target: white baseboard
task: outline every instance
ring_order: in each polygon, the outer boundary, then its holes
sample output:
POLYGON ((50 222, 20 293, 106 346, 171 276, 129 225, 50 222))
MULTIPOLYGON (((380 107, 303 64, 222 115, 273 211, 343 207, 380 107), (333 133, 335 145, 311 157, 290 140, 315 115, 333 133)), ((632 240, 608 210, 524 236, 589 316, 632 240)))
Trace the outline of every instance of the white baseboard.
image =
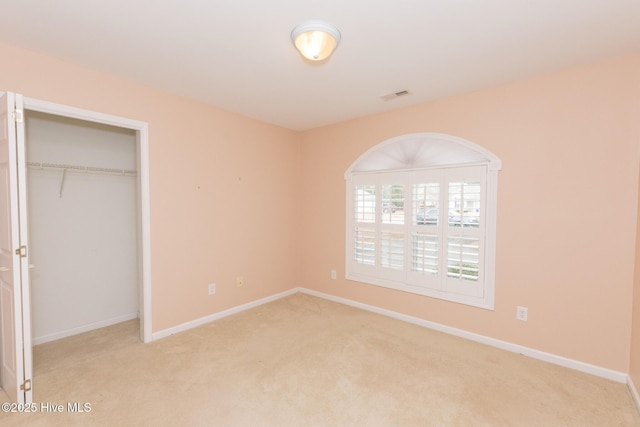
POLYGON ((136 312, 125 315, 81 326, 39 337, 34 337, 32 340, 32 345, 37 345, 67 337, 97 329, 109 326, 130 320, 138 318, 138 313, 136 312))
POLYGON ((290 290, 254 301, 213 314, 166 329, 152 334, 152 341, 167 337, 171 335, 191 329, 234 314, 262 305, 285 297, 299 292, 301 288, 295 288, 290 290))
MULTIPOLYGON (((628 374, 600 367, 571 359, 503 341, 433 322, 385 309, 328 294, 307 289, 300 287, 300 292, 369 311, 445 333, 463 338, 512 352, 522 354, 529 357, 576 370, 612 380, 621 383, 629 383, 630 380, 628 374)), ((636 394, 633 398, 638 398, 636 394)), ((636 400, 637 404, 640 400, 636 400)))
POLYGON ((639 412, 640 410, 640 395, 639 395, 637 390, 630 375, 629 375, 627 383, 628 388, 633 399, 635 405, 638 410, 639 412))

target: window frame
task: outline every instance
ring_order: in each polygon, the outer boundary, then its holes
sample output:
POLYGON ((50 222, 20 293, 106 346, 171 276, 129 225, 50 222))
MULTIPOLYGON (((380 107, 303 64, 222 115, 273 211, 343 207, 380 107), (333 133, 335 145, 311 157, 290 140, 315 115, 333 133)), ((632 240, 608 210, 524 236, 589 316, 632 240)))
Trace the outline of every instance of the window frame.
MULTIPOLYGON (((361 156, 345 174, 347 199, 345 279, 375 285, 482 308, 493 310, 495 298, 495 265, 497 190, 497 173, 501 167, 500 160, 492 154, 471 142, 447 135, 437 134, 410 134, 380 144, 361 156), (354 260, 355 245, 354 234, 358 225, 355 216, 355 187, 366 183, 375 184, 378 192, 384 185, 395 183, 404 185, 404 220, 402 225, 404 242, 404 267, 400 274, 396 270, 384 269, 379 263, 380 251, 375 249, 376 264, 365 268, 354 260), (468 234, 480 236, 478 264, 479 270, 478 287, 471 292, 467 292, 473 286, 466 286, 463 291, 447 278, 447 261, 444 248, 448 243, 447 236, 453 232, 443 218, 448 218, 448 205, 444 192, 449 190, 448 182, 454 182, 454 178, 473 169, 480 172, 481 198, 478 230, 468 234), (414 223, 413 184, 418 182, 417 176, 440 176, 439 221, 439 274, 438 278, 424 277, 424 283, 417 279, 415 274, 411 272, 413 232, 421 228, 414 223), (423 144, 433 152, 434 140, 443 153, 453 153, 445 163, 433 164, 410 161, 405 162, 417 167, 398 167, 386 168, 379 160, 387 149, 398 150, 393 144, 409 142, 414 145, 423 144), (371 155, 377 156, 377 167, 372 167, 371 155), (464 162, 464 158, 473 160, 464 162)), ((380 197, 375 197, 375 221, 370 228, 375 229, 375 242, 379 241, 381 229, 389 224, 382 224, 383 202, 380 197)), ((464 234, 465 227, 461 227, 458 234, 464 234)))

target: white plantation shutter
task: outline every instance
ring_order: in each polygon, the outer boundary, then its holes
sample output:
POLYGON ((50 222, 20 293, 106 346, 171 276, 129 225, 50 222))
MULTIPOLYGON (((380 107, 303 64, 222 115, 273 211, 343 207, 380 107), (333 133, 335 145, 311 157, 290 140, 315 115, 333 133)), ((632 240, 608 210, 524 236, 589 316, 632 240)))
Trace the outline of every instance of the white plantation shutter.
POLYGON ((390 229, 383 229, 380 233, 380 265, 382 268, 394 270, 404 270, 404 232, 390 229))
POLYGON ((403 206, 405 197, 405 185, 403 181, 407 178, 402 174, 374 174, 355 177, 351 195, 351 199, 354 207, 353 211, 352 242, 351 250, 354 272, 367 276, 384 278, 390 280, 403 280, 404 276, 405 254, 405 222, 403 206))
POLYGON ((479 297, 483 296, 483 267, 484 231, 485 227, 482 220, 485 202, 485 193, 481 184, 486 179, 486 168, 479 166, 447 169, 444 172, 447 187, 446 203, 448 207, 449 217, 447 225, 444 229, 444 237, 446 241, 446 268, 447 274, 443 278, 443 289, 457 294, 479 297))
POLYGON ((376 216, 376 186, 370 184, 356 185, 354 205, 355 205, 354 217, 355 225, 353 232, 354 244, 355 246, 354 259, 357 264, 375 265, 376 253, 375 228, 376 216))
POLYGON ((376 245, 375 238, 375 229, 362 226, 357 226, 354 233, 355 249, 354 259, 356 263, 374 266, 375 262, 376 245))
POLYGON ((360 174, 354 175, 350 189, 351 209, 351 243, 348 247, 350 258, 348 267, 349 278, 412 292, 464 302, 471 302, 485 298, 485 245, 486 165, 442 168, 403 172, 360 174))
POLYGON ((442 221, 440 217, 440 208, 443 203, 442 184, 442 172, 438 170, 427 170, 423 171, 416 171, 409 174, 412 186, 411 213, 411 220, 409 227, 411 237, 409 253, 411 254, 411 264, 407 272, 407 284, 419 287, 437 289, 441 288, 442 256, 442 221))
POLYGON ((417 230, 412 232, 411 247, 411 272, 410 274, 414 276, 413 280, 408 281, 419 286, 424 282, 429 279, 424 278, 430 276, 435 278, 439 276, 440 243, 440 239, 437 233, 426 231, 417 230), (415 278, 416 275, 423 276, 415 278))
POLYGON ((362 177, 361 183, 355 183, 351 196, 354 206, 353 213, 352 230, 353 247, 352 252, 355 273, 367 275, 375 275, 374 269, 376 264, 376 253, 377 249, 376 234, 376 186, 374 182, 372 185, 372 178, 362 177))
POLYGON ((347 182, 347 206, 346 279, 378 285, 490 309, 493 309, 495 269, 495 230, 497 201, 497 171, 502 167, 499 159, 481 147, 462 139, 440 134, 411 134, 381 143, 361 156, 345 175, 347 182), (389 170, 377 170, 386 164, 389 170))
POLYGON ((378 207, 381 213, 381 220, 379 224, 379 233, 380 251, 379 255, 380 263, 380 268, 377 276, 387 280, 404 281, 405 255, 405 216, 404 211, 406 174, 386 173, 378 175, 378 184, 382 194, 381 202, 378 207))

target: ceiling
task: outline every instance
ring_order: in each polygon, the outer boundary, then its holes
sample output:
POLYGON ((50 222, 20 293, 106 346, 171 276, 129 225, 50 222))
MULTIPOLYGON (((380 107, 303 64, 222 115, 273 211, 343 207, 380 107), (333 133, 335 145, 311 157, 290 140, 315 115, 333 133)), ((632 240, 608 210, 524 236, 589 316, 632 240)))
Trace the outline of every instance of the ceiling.
POLYGON ((47 54, 118 75, 253 118, 295 130, 305 130, 512 81, 584 63, 640 52, 640 0, 241 0, 0 0, 0 41, 47 54), (320 65, 305 62, 291 44, 290 31, 298 24, 310 19, 330 22, 341 30, 343 39, 331 58, 320 65), (408 89, 409 95, 385 101, 380 96, 408 89))

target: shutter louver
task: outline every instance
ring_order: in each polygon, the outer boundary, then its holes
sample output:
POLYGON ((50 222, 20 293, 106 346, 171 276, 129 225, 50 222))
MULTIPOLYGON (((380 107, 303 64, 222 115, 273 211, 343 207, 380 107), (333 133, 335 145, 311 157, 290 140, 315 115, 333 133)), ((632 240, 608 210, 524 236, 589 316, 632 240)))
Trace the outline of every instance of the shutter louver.
POLYGON ((404 185, 396 184, 382 185, 382 221, 380 234, 381 266, 386 269, 403 270, 404 268, 405 247, 404 236, 404 185))
POLYGON ((376 254, 375 229, 376 209, 375 211, 376 201, 376 189, 375 185, 360 185, 355 187, 355 218, 356 226, 354 232, 354 262, 367 265, 375 265, 376 254))

